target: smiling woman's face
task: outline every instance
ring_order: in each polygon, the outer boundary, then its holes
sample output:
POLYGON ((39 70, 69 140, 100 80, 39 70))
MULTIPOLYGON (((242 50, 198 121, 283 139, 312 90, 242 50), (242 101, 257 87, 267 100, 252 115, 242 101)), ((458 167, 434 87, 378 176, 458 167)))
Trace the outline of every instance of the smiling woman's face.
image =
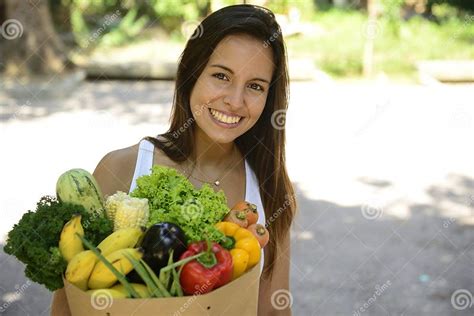
POLYGON ((272 62, 273 58, 271 48, 264 46, 262 42, 247 35, 236 34, 227 36, 218 44, 205 68, 197 80, 190 97, 191 109, 198 128, 202 130, 211 140, 222 144, 232 142, 251 128, 258 120, 264 108, 269 89, 274 67, 272 62))

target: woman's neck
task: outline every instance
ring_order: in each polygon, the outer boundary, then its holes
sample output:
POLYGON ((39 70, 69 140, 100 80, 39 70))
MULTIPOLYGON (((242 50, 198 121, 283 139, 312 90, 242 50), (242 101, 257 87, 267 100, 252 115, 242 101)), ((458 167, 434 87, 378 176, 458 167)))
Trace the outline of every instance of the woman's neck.
POLYGON ((195 134, 194 151, 192 159, 198 169, 202 170, 207 169, 216 169, 226 168, 232 161, 236 161, 238 155, 238 151, 234 142, 224 144, 215 142, 206 135, 203 131, 196 127, 195 134))

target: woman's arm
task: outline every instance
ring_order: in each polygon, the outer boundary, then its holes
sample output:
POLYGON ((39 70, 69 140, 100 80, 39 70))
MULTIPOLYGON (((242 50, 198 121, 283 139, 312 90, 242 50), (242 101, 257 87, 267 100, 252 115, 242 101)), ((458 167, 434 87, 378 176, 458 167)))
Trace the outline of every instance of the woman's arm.
POLYGON ((290 303, 289 281, 290 277, 289 275, 290 259, 290 232, 288 232, 287 236, 283 241, 278 256, 275 261, 274 266, 273 277, 271 281, 262 277, 260 278, 259 293, 259 297, 258 316, 270 316, 274 315, 283 316, 290 316, 292 315, 290 303), (279 291, 282 293, 277 293, 272 303, 271 298, 274 292, 279 291), (287 308, 280 309, 285 306, 287 308))

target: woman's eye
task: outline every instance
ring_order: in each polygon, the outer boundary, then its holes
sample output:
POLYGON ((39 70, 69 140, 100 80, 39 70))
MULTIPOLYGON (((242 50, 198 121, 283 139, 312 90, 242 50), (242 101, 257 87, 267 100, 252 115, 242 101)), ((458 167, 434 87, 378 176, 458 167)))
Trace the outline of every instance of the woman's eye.
POLYGON ((215 73, 217 74, 213 74, 213 76, 221 80, 228 80, 227 76, 225 74, 221 73, 215 73))
POLYGON ((262 86, 258 84, 254 83, 253 83, 249 85, 251 86, 250 87, 255 90, 260 91, 262 91, 263 93, 264 90, 262 86))
MULTIPOLYGON (((212 74, 212 76, 220 80, 224 80, 229 81, 229 78, 223 73, 214 73, 216 74, 212 74)), ((254 83, 253 83, 249 85, 250 88, 254 90, 263 92, 264 90, 264 89, 261 85, 254 83)))

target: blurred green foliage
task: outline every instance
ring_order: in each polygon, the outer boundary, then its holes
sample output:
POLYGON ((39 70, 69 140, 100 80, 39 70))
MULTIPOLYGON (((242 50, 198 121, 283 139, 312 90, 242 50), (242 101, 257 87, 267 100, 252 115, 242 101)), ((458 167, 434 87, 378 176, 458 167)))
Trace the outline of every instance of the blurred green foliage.
POLYGON ((472 0, 428 0, 428 5, 439 4, 443 4, 452 6, 457 8, 474 12, 474 1, 472 0))
POLYGON ((401 9, 405 2, 405 0, 380 0, 383 12, 384 19, 386 20, 387 27, 390 32, 394 35, 392 36, 399 37, 402 20, 401 19, 401 9))
MULTIPOLYGON (((374 64, 376 72, 382 72, 394 76, 405 76, 416 75, 416 62, 423 59, 474 59, 474 18, 466 13, 463 18, 450 18, 436 23, 420 17, 415 17, 407 21, 400 21, 398 33, 394 33, 391 18, 382 16, 377 20, 374 39, 374 64)), ((332 9, 328 11, 316 12, 313 17, 317 32, 299 37, 294 37, 286 39, 288 50, 292 58, 312 58, 318 67, 337 77, 354 76, 360 76, 362 72, 362 60, 364 44, 366 39, 367 16, 361 11, 332 9)), ((438 13, 438 6, 434 6, 434 11, 438 13)))
POLYGON ((110 46, 121 45, 131 40, 142 30, 146 27, 149 21, 149 17, 143 14, 139 14, 139 6, 135 6, 136 1, 102 0, 54 0, 51 4, 54 16, 54 11, 67 11, 69 15, 70 27, 77 45, 81 48, 87 48, 99 46, 110 46))
MULTIPOLYGON (((390 74, 410 74, 415 72, 416 61, 423 59, 474 59, 474 14, 464 10, 473 8, 474 0, 428 0, 425 14, 412 12, 406 22, 406 2, 415 0, 378 0, 379 14, 375 31, 375 69, 390 74)), ((181 31, 182 23, 188 21, 197 22, 211 12, 211 4, 222 6, 243 3, 236 0, 156 0, 50 0, 53 14, 68 15, 69 19, 55 19, 61 23, 70 23, 70 28, 64 27, 59 29, 72 31, 76 44, 82 48, 105 47, 127 45, 143 39, 143 30, 149 28, 155 32, 157 26, 168 39, 182 43, 186 40, 181 31)), ((271 0, 265 5, 278 14, 292 15, 298 11, 302 22, 310 22, 317 31, 286 39, 290 57, 312 58, 317 66, 336 76, 359 76, 362 71, 362 58, 367 29, 367 13, 360 8, 362 0, 348 0, 346 7, 336 9, 328 5, 330 1, 278 0, 271 0), (323 11, 321 3, 325 3, 323 11)))
MULTIPOLYGON (((206 15, 210 9, 210 2, 206 0, 50 0, 51 7, 54 12, 68 12, 70 24, 70 28, 73 33, 76 43, 82 48, 92 46, 113 46, 125 44, 134 39, 144 28, 158 24, 168 33, 179 32, 180 27, 184 21, 197 20, 206 15)), ((63 27, 59 29, 68 29, 63 27)))
POLYGON ((283 0, 273 0, 268 2, 267 7, 277 14, 290 14, 290 9, 294 8, 298 9, 301 14, 301 19, 306 19, 311 18, 314 11, 317 8, 313 1, 305 1, 283 0))
POLYGON ((210 4, 207 0, 180 0, 168 1, 152 0, 148 2, 153 9, 153 13, 160 22, 160 24, 166 31, 171 32, 177 29, 180 29, 181 24, 185 21, 193 20, 197 20, 201 17, 206 15, 210 4))

